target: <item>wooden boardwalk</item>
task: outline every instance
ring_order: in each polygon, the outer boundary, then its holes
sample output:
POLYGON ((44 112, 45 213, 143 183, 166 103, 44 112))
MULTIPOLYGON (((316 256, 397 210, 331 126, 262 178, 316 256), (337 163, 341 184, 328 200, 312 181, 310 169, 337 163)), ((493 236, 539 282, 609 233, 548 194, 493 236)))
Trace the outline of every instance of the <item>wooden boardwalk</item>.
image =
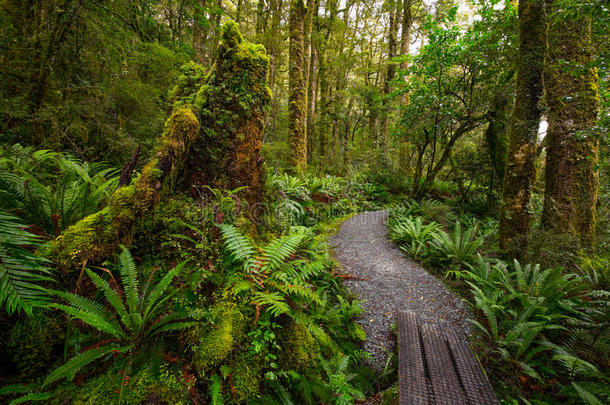
POLYGON ((420 322, 414 313, 401 311, 398 315, 399 378, 400 405, 464 405, 499 404, 491 386, 468 344, 451 330, 442 326, 420 322))

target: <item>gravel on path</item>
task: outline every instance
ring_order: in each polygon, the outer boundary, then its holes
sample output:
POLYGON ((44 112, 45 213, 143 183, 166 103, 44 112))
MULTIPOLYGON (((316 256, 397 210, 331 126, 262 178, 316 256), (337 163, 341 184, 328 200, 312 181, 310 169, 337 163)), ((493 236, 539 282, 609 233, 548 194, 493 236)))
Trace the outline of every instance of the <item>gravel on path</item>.
POLYGON ((355 215, 343 223, 340 230, 330 241, 336 257, 346 274, 352 276, 344 281, 344 285, 362 301, 363 314, 359 321, 368 335, 363 348, 372 354, 371 365, 379 370, 383 368, 388 357, 395 350, 395 340, 392 336, 391 325, 396 322, 397 311, 402 310, 414 311, 422 321, 448 324, 457 332, 465 337, 470 335, 470 325, 466 320, 472 316, 465 302, 447 289, 440 281, 406 256, 387 236, 386 220, 388 216, 388 210, 383 210, 355 215))

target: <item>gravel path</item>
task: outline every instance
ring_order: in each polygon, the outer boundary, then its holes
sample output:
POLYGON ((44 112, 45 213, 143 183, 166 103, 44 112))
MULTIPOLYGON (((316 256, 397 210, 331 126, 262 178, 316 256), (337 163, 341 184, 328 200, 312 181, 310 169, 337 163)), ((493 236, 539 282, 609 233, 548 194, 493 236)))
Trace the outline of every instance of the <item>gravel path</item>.
POLYGON ((387 228, 385 224, 389 212, 385 210, 360 214, 352 217, 342 224, 341 229, 331 240, 337 260, 342 264, 345 273, 353 277, 344 282, 351 292, 361 298, 364 311, 360 321, 368 337, 363 348, 372 354, 371 364, 378 369, 382 369, 389 354, 394 350, 395 344, 390 328, 395 321, 398 310, 409 310, 414 312, 425 321, 450 324, 454 329, 465 336, 470 335, 470 328, 466 319, 471 316, 465 303, 450 291, 436 278, 425 271, 421 266, 410 260, 387 237, 387 228))

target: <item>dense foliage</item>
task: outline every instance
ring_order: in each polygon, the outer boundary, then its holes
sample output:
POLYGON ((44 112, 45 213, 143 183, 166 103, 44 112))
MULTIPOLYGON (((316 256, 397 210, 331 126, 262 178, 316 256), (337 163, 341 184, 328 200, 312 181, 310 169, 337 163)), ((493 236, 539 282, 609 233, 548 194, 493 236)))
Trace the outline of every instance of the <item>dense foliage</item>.
POLYGON ((609 10, 605 1, 538 0, 290 0, 0 0, 0 402, 66 404, 310 404, 397 403, 395 353, 378 369, 362 349, 365 336, 360 302, 341 282, 351 276, 335 261, 328 241, 346 218, 359 212, 389 209, 388 236, 408 255, 468 302, 474 315, 471 343, 499 398, 507 404, 602 403, 610 402, 610 285, 609 10))

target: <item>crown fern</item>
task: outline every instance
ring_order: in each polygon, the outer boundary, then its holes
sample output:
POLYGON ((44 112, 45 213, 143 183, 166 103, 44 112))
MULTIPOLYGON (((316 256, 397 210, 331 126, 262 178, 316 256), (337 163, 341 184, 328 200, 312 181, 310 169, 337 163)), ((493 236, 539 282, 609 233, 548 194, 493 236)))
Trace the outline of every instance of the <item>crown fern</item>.
POLYGON ((100 276, 88 269, 87 274, 97 288, 104 296, 109 307, 105 307, 99 303, 73 293, 55 292, 56 296, 67 304, 56 303, 51 306, 62 311, 110 337, 104 341, 110 343, 96 347, 79 354, 47 376, 43 383, 44 387, 62 378, 72 380, 78 371, 90 363, 112 353, 124 354, 128 356, 126 371, 135 353, 156 335, 163 332, 183 329, 192 325, 191 314, 169 312, 166 304, 173 294, 165 294, 171 282, 180 273, 187 262, 182 262, 164 275, 158 283, 152 286, 147 285, 141 290, 139 285, 136 266, 130 253, 125 247, 119 256, 119 270, 121 275, 122 291, 118 291, 100 276))

